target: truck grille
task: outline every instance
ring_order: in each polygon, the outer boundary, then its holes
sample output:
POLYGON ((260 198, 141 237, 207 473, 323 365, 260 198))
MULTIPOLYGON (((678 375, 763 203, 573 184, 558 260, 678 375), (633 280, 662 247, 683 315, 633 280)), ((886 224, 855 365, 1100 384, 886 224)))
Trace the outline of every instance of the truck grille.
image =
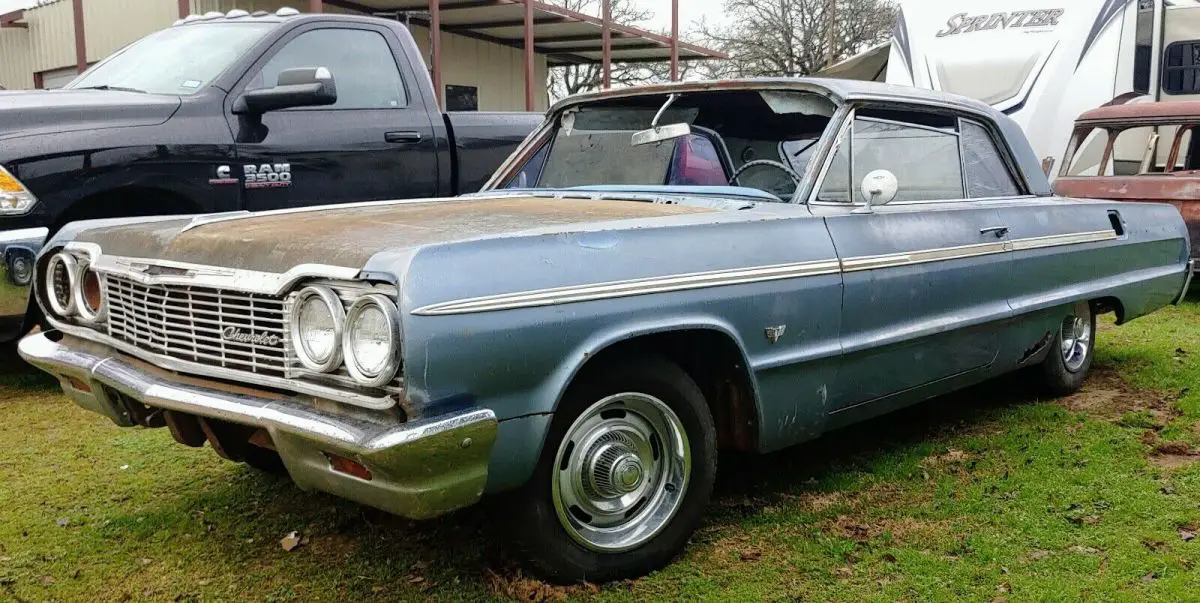
POLYGON ((143 285, 122 277, 110 274, 105 278, 109 317, 107 326, 109 335, 146 351, 178 359, 229 369, 286 378, 290 353, 283 299, 272 296, 193 286, 169 285, 143 285))

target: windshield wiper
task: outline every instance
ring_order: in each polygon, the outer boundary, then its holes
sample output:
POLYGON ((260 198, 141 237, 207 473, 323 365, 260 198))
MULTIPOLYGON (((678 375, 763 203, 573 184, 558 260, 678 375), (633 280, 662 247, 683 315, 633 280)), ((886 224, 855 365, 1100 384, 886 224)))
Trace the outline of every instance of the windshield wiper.
POLYGON ((73 88, 79 90, 95 90, 116 91, 120 91, 146 94, 146 91, 134 88, 126 87, 103 85, 99 85, 97 86, 89 86, 73 88))

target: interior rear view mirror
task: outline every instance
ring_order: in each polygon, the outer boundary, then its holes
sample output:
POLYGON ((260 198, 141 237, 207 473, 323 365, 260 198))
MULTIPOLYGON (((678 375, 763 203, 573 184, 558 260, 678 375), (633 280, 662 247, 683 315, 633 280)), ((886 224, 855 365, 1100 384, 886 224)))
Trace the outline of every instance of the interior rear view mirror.
POLYGON ((685 123, 676 123, 637 132, 632 135, 632 146, 639 146, 677 139, 688 136, 692 133, 691 125, 685 123))

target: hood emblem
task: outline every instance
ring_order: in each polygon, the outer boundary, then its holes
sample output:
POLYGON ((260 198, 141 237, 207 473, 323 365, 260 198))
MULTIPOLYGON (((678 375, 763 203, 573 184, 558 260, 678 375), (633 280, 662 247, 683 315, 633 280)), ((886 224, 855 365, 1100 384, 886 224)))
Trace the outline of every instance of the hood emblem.
POLYGON ((270 333, 262 333, 246 332, 237 327, 229 326, 222 331, 222 339, 231 342, 246 344, 275 347, 279 345, 281 341, 280 336, 270 333))
POLYGON ((185 269, 156 265, 142 265, 140 266, 134 266, 133 269, 147 276, 187 276, 191 275, 191 271, 185 269))

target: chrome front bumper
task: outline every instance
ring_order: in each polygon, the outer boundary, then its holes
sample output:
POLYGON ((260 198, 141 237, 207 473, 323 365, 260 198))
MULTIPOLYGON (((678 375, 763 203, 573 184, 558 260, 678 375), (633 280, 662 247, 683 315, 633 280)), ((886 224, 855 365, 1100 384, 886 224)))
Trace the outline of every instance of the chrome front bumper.
POLYGON ((54 332, 33 334, 19 342, 19 353, 25 360, 60 379, 64 392, 83 408, 105 415, 122 427, 135 424, 119 397, 126 396, 149 407, 266 429, 293 480, 302 488, 320 490, 417 520, 435 516, 478 502, 486 484, 488 463, 498 424, 491 410, 476 409, 406 423, 379 413, 336 413, 317 409, 312 400, 262 392, 261 397, 241 388, 216 389, 220 384, 189 384, 169 373, 151 371, 115 351, 103 356, 54 332), (370 480, 334 470, 329 454, 355 461, 370 470, 370 480))
POLYGON ((11 341, 24 333, 26 317, 30 302, 31 285, 36 257, 45 242, 49 232, 47 228, 32 228, 19 230, 0 231, 0 342, 11 341))

